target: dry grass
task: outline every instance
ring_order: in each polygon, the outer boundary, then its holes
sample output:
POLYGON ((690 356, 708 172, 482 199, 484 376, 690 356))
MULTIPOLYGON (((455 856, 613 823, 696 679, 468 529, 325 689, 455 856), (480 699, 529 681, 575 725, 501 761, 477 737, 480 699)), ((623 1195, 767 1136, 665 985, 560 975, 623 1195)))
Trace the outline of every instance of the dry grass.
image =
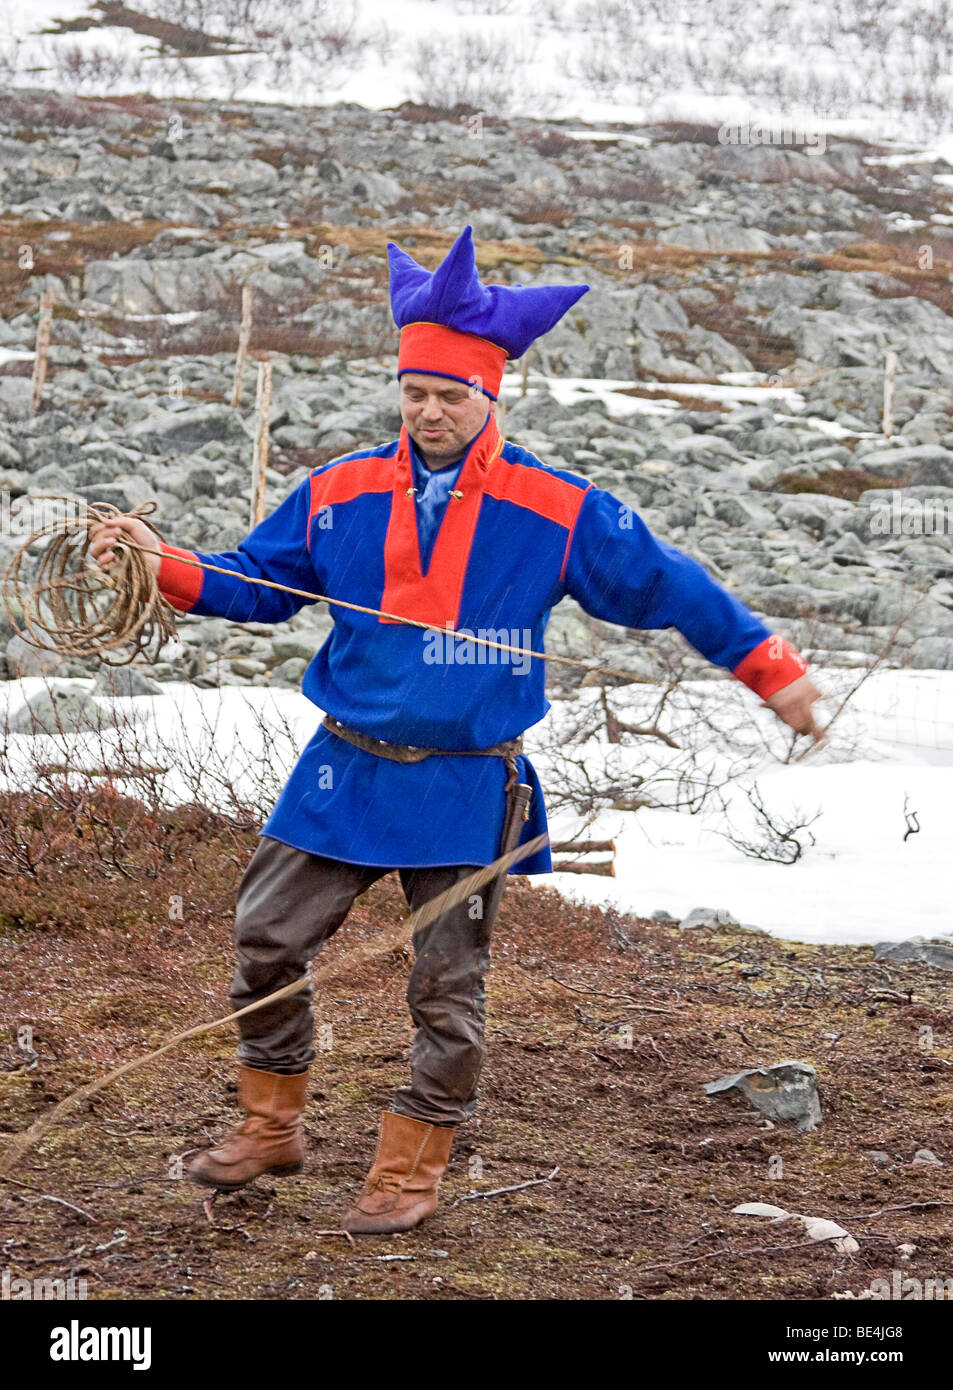
POLYGON ((804 475, 793 472, 783 474, 772 487, 772 491, 794 494, 821 494, 854 502, 858 501, 862 493, 872 489, 886 489, 903 488, 909 484, 909 479, 903 476, 885 477, 867 472, 861 469, 845 468, 819 473, 815 476, 804 475))
MULTIPOLYGON (((633 386, 618 389, 617 394, 631 396, 651 400, 659 400, 670 401, 677 398, 680 409, 713 413, 725 413, 730 409, 725 403, 702 397, 695 397, 679 393, 676 397, 662 389, 637 386, 633 386)), ((662 378, 673 383, 682 382, 683 378, 670 376, 662 378)))

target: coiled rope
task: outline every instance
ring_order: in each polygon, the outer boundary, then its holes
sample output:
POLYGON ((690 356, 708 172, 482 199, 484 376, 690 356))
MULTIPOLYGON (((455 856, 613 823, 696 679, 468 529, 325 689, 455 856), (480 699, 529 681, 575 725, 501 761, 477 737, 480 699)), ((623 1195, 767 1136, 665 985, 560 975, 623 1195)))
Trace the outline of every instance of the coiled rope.
POLYGON ((3 580, 3 598, 12 627, 29 645, 79 658, 97 657, 110 666, 126 665, 140 655, 154 663, 162 646, 176 635, 175 612, 163 598, 145 557, 146 549, 125 542, 109 572, 93 564, 88 555, 92 525, 127 515, 140 519, 162 540, 160 532, 146 517, 157 505, 151 500, 124 514, 109 503, 96 504, 41 493, 29 499, 55 502, 67 511, 67 519, 58 515, 30 535, 13 556, 3 580), (28 576, 26 566, 34 548, 46 541, 34 575, 28 576), (79 507, 75 520, 68 516, 79 507))

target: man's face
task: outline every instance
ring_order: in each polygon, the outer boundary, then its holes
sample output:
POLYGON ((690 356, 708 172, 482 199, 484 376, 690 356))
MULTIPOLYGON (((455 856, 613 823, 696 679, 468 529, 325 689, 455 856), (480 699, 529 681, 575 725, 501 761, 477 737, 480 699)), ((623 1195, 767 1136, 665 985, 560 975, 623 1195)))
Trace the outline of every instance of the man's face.
POLYGON ((468 384, 432 374, 406 373, 400 377, 400 405, 403 422, 426 463, 432 468, 446 467, 458 460, 465 452, 467 447, 486 422, 492 404, 483 393, 468 384))

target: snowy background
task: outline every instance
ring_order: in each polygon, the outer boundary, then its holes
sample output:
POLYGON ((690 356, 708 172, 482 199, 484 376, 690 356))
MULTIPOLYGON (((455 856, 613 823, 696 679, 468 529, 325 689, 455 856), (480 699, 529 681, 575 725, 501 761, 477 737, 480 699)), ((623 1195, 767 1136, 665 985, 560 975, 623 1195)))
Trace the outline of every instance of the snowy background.
MULTIPOLYGON (((604 812, 589 826, 563 816, 552 817, 550 829, 554 841, 578 834, 615 840, 615 878, 565 873, 534 878, 538 884, 552 883, 570 897, 614 905, 646 917, 661 908, 680 919, 699 906, 726 909, 742 922, 794 940, 869 942, 950 934, 951 900, 946 887, 946 870, 953 862, 953 817, 950 806, 953 729, 947 716, 953 699, 953 672, 890 671, 870 676, 841 722, 835 751, 813 751, 794 766, 767 760, 755 774, 765 801, 778 815, 794 809, 820 818, 810 827, 815 842, 793 866, 764 863, 746 857, 725 839, 726 825, 742 836, 754 819, 742 785, 730 796, 728 819, 715 809, 692 816, 673 811, 604 812), (908 809, 920 830, 905 839, 908 809)), ((214 758, 238 785, 263 752, 261 718, 281 745, 289 729, 299 750, 317 729, 322 714, 297 692, 253 687, 203 691, 181 683, 162 695, 100 701, 136 722, 145 761, 178 762, 185 740, 198 758, 214 758)), ((13 785, 17 766, 30 767, 34 758, 62 754, 64 739, 11 736, 8 743, 13 785)), ((36 678, 0 683, 0 723, 46 686, 46 681, 36 678)), ((77 734, 64 740, 73 763, 102 761, 100 735, 87 740, 77 734)), ((548 759, 535 753, 542 727, 527 732, 527 750, 547 787, 548 759)), ((753 697, 743 693, 753 722, 774 723, 753 697)), ((560 702, 549 718, 571 718, 572 701, 560 702)), ((184 795, 173 773, 165 785, 171 801, 184 795)), ((705 683, 710 701, 724 699, 724 685, 705 683)), ((618 749, 635 767, 639 749, 618 749)), ((50 682, 91 690, 94 682, 50 682)), ((295 750, 289 741, 283 751, 289 769, 295 750)), ((604 747, 587 750, 601 758, 604 747)))
POLYGON ((143 0, 127 6, 111 0, 6 0, 0 26, 0 81, 88 94, 147 91, 153 95, 322 104, 337 100, 379 109, 411 100, 449 107, 461 102, 494 114, 597 121, 802 121, 812 130, 949 146, 949 101, 953 90, 953 11, 946 0, 805 0, 748 4, 740 0, 528 0, 295 0, 143 0), (189 29, 213 36, 209 52, 189 57, 189 29), (132 32, 135 13, 168 26, 156 33, 132 32))

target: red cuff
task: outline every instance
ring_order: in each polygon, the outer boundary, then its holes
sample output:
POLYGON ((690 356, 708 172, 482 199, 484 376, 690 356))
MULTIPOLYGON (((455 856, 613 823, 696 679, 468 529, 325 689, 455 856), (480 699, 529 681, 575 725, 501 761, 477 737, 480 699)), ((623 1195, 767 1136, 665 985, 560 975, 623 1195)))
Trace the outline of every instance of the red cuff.
POLYGON ((160 548, 163 556, 158 577, 158 586, 163 596, 174 609, 183 612, 189 612, 198 600, 202 589, 203 571, 195 565, 179 563, 181 558, 193 560, 197 558, 195 552, 175 547, 162 542, 160 548))
POLYGON ((764 701, 805 674, 807 670, 807 663, 791 645, 780 635, 772 635, 755 647, 731 673, 764 701))

